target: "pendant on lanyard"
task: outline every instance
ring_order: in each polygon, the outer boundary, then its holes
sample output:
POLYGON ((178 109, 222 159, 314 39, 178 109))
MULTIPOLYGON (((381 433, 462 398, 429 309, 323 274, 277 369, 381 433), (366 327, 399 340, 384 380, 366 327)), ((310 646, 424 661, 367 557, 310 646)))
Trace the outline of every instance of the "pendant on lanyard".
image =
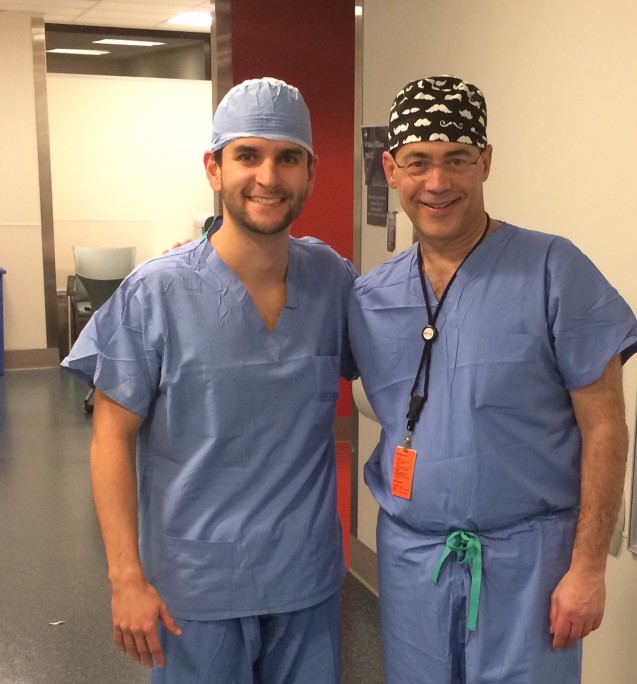
POLYGON ((432 325, 429 324, 423 328, 422 335, 424 342, 433 342, 437 338, 438 332, 436 328, 432 325))
POLYGON ((480 238, 463 259, 447 284, 441 296, 435 311, 432 312, 425 281, 424 266, 420 249, 418 247, 418 270, 427 313, 427 324, 421 332, 424 344, 419 365, 414 383, 411 390, 409 406, 407 414, 407 428, 403 444, 395 447, 391 486, 391 495, 410 500, 417 453, 412 447, 412 436, 428 397, 431 357, 434 342, 438 339, 438 331, 436 327, 436 322, 448 292, 459 270, 465 262, 486 237, 490 223, 490 217, 486 213, 486 225, 480 238), (424 379, 422 396, 417 393, 423 368, 424 368, 424 379))

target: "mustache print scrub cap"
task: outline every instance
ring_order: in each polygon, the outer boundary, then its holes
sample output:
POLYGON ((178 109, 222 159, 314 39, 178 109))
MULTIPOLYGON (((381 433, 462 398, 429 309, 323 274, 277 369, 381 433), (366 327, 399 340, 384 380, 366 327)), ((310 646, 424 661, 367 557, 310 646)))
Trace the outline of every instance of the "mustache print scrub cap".
POLYGON ((213 121, 212 151, 217 151, 238 138, 253 137, 293 142, 303 147, 312 155, 312 136, 309 110, 299 90, 281 80, 269 77, 247 80, 235 86, 226 94, 217 107, 213 121))
POLYGON ((482 93, 477 87, 453 76, 444 75, 415 80, 407 84, 397 95, 391 107, 388 136, 389 151, 393 153, 403 145, 414 142, 438 141, 464 143, 483 149, 487 146, 486 128, 487 122, 486 102, 482 93))

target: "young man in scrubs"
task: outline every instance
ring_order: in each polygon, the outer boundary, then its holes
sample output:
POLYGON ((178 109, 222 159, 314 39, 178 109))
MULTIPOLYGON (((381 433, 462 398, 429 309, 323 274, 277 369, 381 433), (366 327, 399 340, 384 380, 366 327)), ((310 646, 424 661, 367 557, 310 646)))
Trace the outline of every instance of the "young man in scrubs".
POLYGON ((215 112, 212 150, 204 158, 208 180, 223 202, 223 225, 215 232, 143 264, 130 275, 109 302, 94 315, 63 365, 96 388, 91 464, 94 498, 107 554, 115 641, 119 650, 153 669, 153 683, 337 684, 339 677, 339 590, 344 574, 341 531, 335 503, 335 468, 332 429, 340 375, 350 379, 354 372, 346 337, 347 298, 355 275, 352 266, 319 240, 290 238, 290 229, 312 189, 316 167, 308 110, 298 89, 266 77, 241 83, 228 93, 215 112))
POLYGON ((453 77, 442 76, 413 81, 397 94, 390 113, 389 148, 383 159, 386 176, 415 228, 416 245, 357 280, 350 302, 350 339, 366 392, 382 427, 381 439, 366 467, 365 477, 380 507, 377 537, 385 682, 391 684, 575 684, 580 682, 581 639, 601 624, 605 598, 604 578, 607 550, 623 490, 627 442, 620 366, 637 350, 637 320, 624 301, 586 257, 567 239, 517 227, 485 213, 483 187, 491 167, 492 149, 487 141, 485 100, 477 87, 453 77))

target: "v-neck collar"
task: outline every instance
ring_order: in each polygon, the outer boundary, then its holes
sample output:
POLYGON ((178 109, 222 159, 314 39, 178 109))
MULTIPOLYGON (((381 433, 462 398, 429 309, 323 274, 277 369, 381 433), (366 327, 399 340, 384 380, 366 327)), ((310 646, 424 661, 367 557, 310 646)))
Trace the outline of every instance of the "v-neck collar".
MULTIPOLYGON (((473 280, 483 270, 485 262, 508 240, 510 235, 509 224, 503 222, 498 228, 486 236, 483 241, 462 265, 458 271, 446 297, 445 304, 438 317, 436 326, 439 331, 443 328, 448 315, 456 309, 461 298, 465 286, 473 280)), ((414 246, 409 267, 410 289, 411 294, 425 306, 418 270, 418 242, 414 246)), ((425 282, 432 309, 437 309, 438 301, 425 271, 425 282)))
POLYGON ((223 260, 207 239, 203 245, 199 261, 201 277, 218 292, 229 292, 239 305, 241 313, 263 345, 274 357, 278 359, 283 344, 286 340, 289 327, 288 320, 295 315, 299 304, 299 265, 293 240, 291 238, 288 242, 288 263, 286 277, 286 302, 273 329, 269 331, 265 322, 244 285, 235 273, 223 260))

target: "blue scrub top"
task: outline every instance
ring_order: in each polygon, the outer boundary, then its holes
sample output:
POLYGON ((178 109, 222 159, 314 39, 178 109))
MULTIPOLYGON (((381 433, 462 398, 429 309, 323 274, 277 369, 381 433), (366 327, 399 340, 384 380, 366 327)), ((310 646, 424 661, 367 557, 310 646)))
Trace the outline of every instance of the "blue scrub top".
POLYGON ((141 554, 145 571, 174 615, 185 619, 208 620, 301 609, 319 602, 337 590, 344 575, 341 531, 336 509, 333 428, 340 375, 350 379, 355 371, 346 337, 347 298, 355 275, 353 266, 317 239, 290 239, 287 281, 287 302, 273 331, 269 332, 242 283, 218 256, 207 240, 181 248, 143 264, 127 278, 112 298, 94 315, 62 365, 87 382, 91 382, 116 402, 144 418, 137 449, 141 554))
MULTIPOLYGON (((581 434, 575 421, 569 391, 597 380, 612 356, 621 353, 624 361, 637 350, 637 321, 628 306, 592 263, 566 239, 503 224, 478 247, 462 266, 445 299, 437 324, 439 336, 433 346, 429 395, 413 436, 413 448, 418 450, 410 501, 390 494, 394 450, 405 439, 407 407, 423 348, 421 333, 428 321, 417 266, 417 245, 358 279, 350 298, 350 339, 366 393, 382 428, 381 438, 365 469, 365 478, 381 508, 414 529, 444 533, 457 528, 482 532, 511 525, 530 517, 578 507, 581 434)), ((427 282, 430 303, 438 303, 427 282)))

